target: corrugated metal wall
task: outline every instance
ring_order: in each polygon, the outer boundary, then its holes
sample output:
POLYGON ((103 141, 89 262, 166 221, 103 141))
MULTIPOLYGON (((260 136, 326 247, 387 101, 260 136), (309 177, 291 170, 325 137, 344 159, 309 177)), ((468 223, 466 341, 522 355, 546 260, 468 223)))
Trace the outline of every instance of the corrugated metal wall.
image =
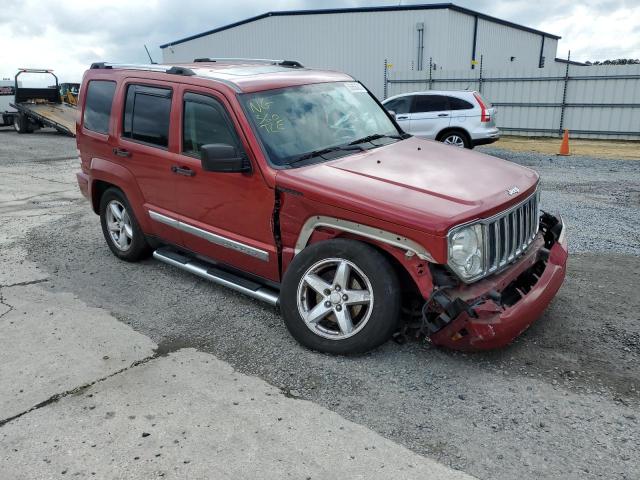
MULTIPOLYGON (((363 82, 378 96, 382 96, 384 87, 382 71, 385 59, 392 65, 391 71, 415 70, 417 66, 418 46, 417 23, 424 22, 424 42, 423 65, 427 69, 430 56, 438 69, 470 69, 472 56, 474 17, 447 9, 374 12, 357 12, 334 14, 315 14, 268 17, 162 49, 164 63, 192 61, 195 57, 243 57, 293 59, 312 67, 345 71, 363 82)), ((519 65, 538 66, 541 36, 479 19, 477 59, 482 52, 491 64, 501 68, 509 67, 513 64, 502 51, 505 45, 511 45, 509 56, 516 56, 519 65), (498 41, 482 38, 487 35, 499 35, 498 41)))
POLYGON ((483 66, 487 69, 498 69, 506 66, 516 68, 525 68, 538 67, 542 36, 527 32, 515 30, 510 27, 480 19, 478 25, 477 59, 483 56, 483 66), (536 59, 532 65, 531 59, 536 59))
POLYGON ((612 66, 569 66, 568 78, 565 82, 566 64, 556 63, 544 69, 509 70, 483 69, 480 83, 480 71, 433 71, 429 83, 429 72, 401 71, 389 71, 388 96, 415 91, 432 89, 441 90, 481 90, 484 97, 498 108, 497 123, 506 133, 520 135, 557 135, 562 127, 569 129, 574 137, 640 140, 640 65, 612 66))

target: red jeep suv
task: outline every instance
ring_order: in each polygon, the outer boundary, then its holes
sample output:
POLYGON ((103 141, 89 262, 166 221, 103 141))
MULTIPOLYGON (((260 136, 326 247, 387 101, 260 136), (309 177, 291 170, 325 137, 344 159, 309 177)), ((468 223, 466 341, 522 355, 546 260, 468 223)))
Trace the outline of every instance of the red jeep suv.
POLYGON ((346 74, 308 69, 294 61, 231 59, 198 59, 186 65, 123 65, 96 63, 83 75, 76 135, 82 170, 77 174, 78 184, 100 218, 104 236, 111 251, 122 260, 137 261, 152 253, 157 259, 280 308, 289 332, 302 344, 320 351, 343 354, 371 350, 408 325, 429 337, 432 343, 466 351, 507 345, 541 315, 564 281, 567 254, 563 219, 540 210, 539 176, 534 171, 503 160, 406 135, 378 100, 361 84, 346 74))

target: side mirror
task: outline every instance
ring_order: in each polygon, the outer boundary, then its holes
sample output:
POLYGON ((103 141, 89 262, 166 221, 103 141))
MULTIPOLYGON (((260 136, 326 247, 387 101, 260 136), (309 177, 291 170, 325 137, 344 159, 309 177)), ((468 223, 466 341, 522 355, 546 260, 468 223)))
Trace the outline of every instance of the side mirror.
POLYGON ((202 146, 200 150, 202 167, 204 171, 231 173, 249 172, 251 168, 249 160, 232 145, 224 144, 207 144, 202 146))
POLYGON ((387 110, 390 115, 394 117, 396 116, 396 112, 393 110, 387 110))

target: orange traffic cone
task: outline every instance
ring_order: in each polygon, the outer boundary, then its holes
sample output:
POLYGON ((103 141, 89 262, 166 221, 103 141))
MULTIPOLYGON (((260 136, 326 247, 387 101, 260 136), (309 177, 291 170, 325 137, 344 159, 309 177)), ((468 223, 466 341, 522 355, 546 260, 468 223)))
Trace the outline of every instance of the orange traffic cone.
POLYGON ((564 132, 562 141, 560 149, 558 155, 563 156, 568 156, 570 155, 569 144, 569 133, 568 129, 565 129, 564 132))

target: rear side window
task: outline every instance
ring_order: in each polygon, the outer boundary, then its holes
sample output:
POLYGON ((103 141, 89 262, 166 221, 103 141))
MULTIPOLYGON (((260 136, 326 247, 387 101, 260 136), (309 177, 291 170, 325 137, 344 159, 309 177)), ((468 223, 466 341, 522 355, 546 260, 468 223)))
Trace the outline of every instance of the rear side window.
POLYGON ((89 130, 100 133, 107 134, 109 130, 109 123, 113 98, 116 86, 116 82, 110 81, 93 80, 88 83, 83 121, 83 127, 89 130))
POLYGON ((449 97, 440 95, 418 95, 415 100, 413 105, 412 112, 415 113, 423 112, 444 111, 449 110, 449 97))
POLYGON ((127 89, 123 126, 123 137, 164 148, 168 147, 168 141, 172 91, 171 89, 152 87, 141 85, 129 85, 127 89))
POLYGON ((239 143, 234 129, 223 106, 216 100, 208 96, 190 93, 186 93, 184 97, 183 116, 183 129, 182 152, 187 155, 199 157, 200 150, 203 145, 221 143, 239 147, 239 143))
POLYGON ((449 100, 450 110, 463 110, 472 109, 475 107, 471 103, 459 98, 455 97, 449 97, 449 100))
POLYGON ((410 112, 412 99, 414 97, 408 96, 404 96, 406 97, 401 97, 390 101, 384 105, 387 110, 395 112, 397 114, 405 114, 410 112))

